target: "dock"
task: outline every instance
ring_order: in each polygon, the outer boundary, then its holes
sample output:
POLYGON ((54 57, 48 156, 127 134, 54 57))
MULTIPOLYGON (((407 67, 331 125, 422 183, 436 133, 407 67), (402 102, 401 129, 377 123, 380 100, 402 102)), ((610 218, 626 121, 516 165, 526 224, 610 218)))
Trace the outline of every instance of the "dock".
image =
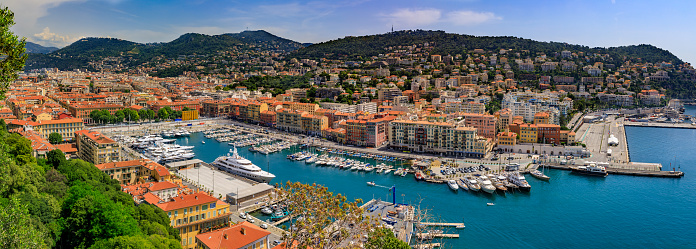
POLYGON ((460 236, 459 234, 455 234, 437 233, 418 233, 415 235, 419 238, 425 239, 440 238, 459 238, 460 236))
POLYGON ((421 222, 420 225, 433 226, 440 226, 444 227, 448 226, 458 228, 458 229, 465 228, 465 227, 464 223, 452 223, 434 222, 421 222))
POLYGON ((671 123, 649 122, 637 122, 625 121, 624 125, 629 126, 649 127, 660 128, 670 128, 691 129, 696 129, 696 125, 694 125, 686 123, 671 123))
POLYGON ((425 249, 439 247, 441 246, 441 243, 427 243, 429 244, 424 244, 414 245, 413 247, 417 249, 425 249))
MULTIPOLYGON (((650 177, 675 178, 680 178, 684 176, 684 172, 680 171, 672 171, 650 170, 640 170, 634 169, 620 168, 608 167, 606 170, 608 174, 625 175, 639 176, 650 177)), ((571 170, 572 165, 549 164, 545 164, 545 167, 556 169, 567 170, 571 170)))
POLYGON ((286 216, 279 220, 272 223, 272 225, 277 226, 293 218, 295 216, 291 215, 286 215, 286 216))

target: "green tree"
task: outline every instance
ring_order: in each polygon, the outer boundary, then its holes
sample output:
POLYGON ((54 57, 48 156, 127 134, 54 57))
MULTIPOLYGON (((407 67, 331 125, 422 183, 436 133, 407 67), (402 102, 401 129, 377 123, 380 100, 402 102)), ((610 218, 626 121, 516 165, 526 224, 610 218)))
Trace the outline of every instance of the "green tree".
POLYGON ((34 228, 27 207, 21 203, 17 198, 12 198, 8 204, 0 209, 0 247, 5 248, 46 248, 47 246, 42 238, 46 235, 34 228))
POLYGON ((366 244, 365 243, 365 248, 370 249, 408 249, 411 247, 407 243, 400 240, 395 237, 393 231, 387 228, 378 228, 369 234, 368 240, 366 244))
POLYGON ((63 232, 58 243, 61 247, 68 248, 86 248, 92 245, 97 241, 120 236, 126 236, 141 235, 140 229, 130 213, 131 209, 125 207, 121 204, 107 199, 102 192, 96 190, 84 182, 79 182, 70 188, 67 196, 63 203, 61 214, 61 218, 59 222, 62 228, 63 232))
POLYGON ((123 122, 123 121, 125 118, 125 114, 124 110, 118 110, 115 114, 114 116, 116 117, 116 122, 123 122))
POLYGON ((18 77, 17 72, 22 70, 25 64, 27 58, 25 46, 26 45, 25 38, 20 38, 10 31, 10 27, 14 25, 14 13, 6 7, 1 7, 0 12, 0 58, 4 57, 4 59, 0 60, 0 99, 4 99, 9 84, 18 77))
POLYGON ((48 152, 46 156, 47 160, 48 163, 54 167, 52 168, 58 168, 59 165, 65 161, 66 161, 65 155, 62 151, 58 149, 54 149, 54 150, 48 152))
POLYGON ((371 220, 363 215, 363 210, 358 206, 363 201, 359 199, 352 202, 347 201, 346 197, 340 194, 335 195, 323 186, 314 184, 310 185, 306 184, 288 182, 278 190, 280 199, 287 200, 289 212, 302 217, 311 217, 295 222, 287 234, 282 239, 287 245, 298 242, 297 248, 337 248, 340 242, 348 238, 358 238, 366 235, 373 227, 371 220), (333 222, 337 226, 329 226, 333 222))
POLYGON ((52 144, 58 144, 62 142, 63 140, 62 134, 55 132, 49 134, 49 142, 52 144))
POLYGON ((138 111, 138 114, 140 118, 141 119, 145 120, 145 119, 149 120, 150 118, 148 112, 148 110, 144 109, 142 109, 138 111))
POLYGON ((217 91, 221 90, 222 88, 222 87, 218 85, 217 87, 216 85, 214 89, 217 91))
POLYGON ((155 118, 155 114, 154 110, 147 110, 147 115, 148 119, 152 120, 153 119, 155 118))
POLYGON ((169 119, 169 114, 166 110, 165 108, 160 108, 162 109, 159 109, 157 113, 157 117, 161 119, 169 119))

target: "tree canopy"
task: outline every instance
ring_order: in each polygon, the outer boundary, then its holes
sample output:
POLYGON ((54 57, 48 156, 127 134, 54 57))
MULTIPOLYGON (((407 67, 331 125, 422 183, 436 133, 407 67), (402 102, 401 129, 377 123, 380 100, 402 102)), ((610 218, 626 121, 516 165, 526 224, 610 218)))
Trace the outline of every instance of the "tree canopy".
POLYGON ((4 99, 4 96, 10 83, 18 77, 17 72, 23 70, 27 56, 25 53, 25 47, 26 43, 25 38, 18 38, 9 28, 15 24, 14 19, 14 13, 6 7, 0 7, 0 58, 5 58, 0 61, 0 99, 4 99))

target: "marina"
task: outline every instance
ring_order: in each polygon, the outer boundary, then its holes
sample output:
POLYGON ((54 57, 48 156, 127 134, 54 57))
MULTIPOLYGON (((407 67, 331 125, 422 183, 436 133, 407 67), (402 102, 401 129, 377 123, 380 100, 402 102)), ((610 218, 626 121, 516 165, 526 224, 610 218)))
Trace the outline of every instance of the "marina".
MULTIPOLYGON (((391 158, 381 155, 388 160, 376 160, 374 155, 363 157, 361 148, 330 147, 326 145, 302 146, 303 142, 299 139, 292 141, 298 143, 278 153, 266 154, 243 149, 237 152, 243 157, 276 176, 269 184, 281 183, 287 180, 322 184, 339 193, 344 193, 350 198, 391 200, 394 196, 385 188, 396 187, 396 196, 400 203, 421 203, 448 222, 465 221, 467 229, 447 231, 442 234, 458 234, 460 239, 444 239, 444 243, 456 247, 478 245, 475 238, 482 236, 482 232, 492 229, 515 231, 515 237, 525 237, 525 244, 553 243, 549 237, 539 241, 523 227, 534 225, 537 231, 560 229, 570 233, 576 233, 575 228, 571 232, 566 226, 550 228, 546 224, 535 221, 543 214, 545 219, 556 220, 590 229, 587 222, 577 223, 548 209, 554 205, 574 205, 569 212, 583 207, 598 206, 611 210, 621 207, 597 203, 611 194, 613 202, 625 201, 641 191, 650 193, 657 190, 646 190, 644 186, 658 178, 635 178, 631 176, 613 175, 611 166, 606 169, 610 176, 605 178, 590 177, 573 174, 561 168, 567 169, 582 160, 570 159, 561 165, 562 158, 542 158, 544 167, 536 167, 532 160, 520 155, 511 155, 518 164, 518 172, 526 173, 535 167, 552 180, 547 181, 531 176, 525 179, 533 190, 526 192, 519 189, 512 190, 518 194, 504 195, 511 190, 502 191, 499 187, 514 187, 509 185, 495 183, 507 166, 514 163, 503 160, 495 162, 465 159, 457 160, 444 159, 437 165, 430 165, 435 161, 429 157, 391 158), (347 168, 341 169, 341 165, 317 165, 320 160, 330 158, 345 162, 349 160, 363 163, 363 170, 347 168), (576 199, 571 202, 547 199, 542 206, 533 201, 571 191, 576 199), (482 191, 483 180, 479 176, 485 176, 496 189, 492 195, 482 191), (631 191, 619 193, 615 191, 618 183, 623 190, 630 178, 631 191), (525 217, 515 216, 513 223, 502 221, 511 217, 522 209, 525 217), (304 155, 304 160, 291 160, 287 157, 297 153, 304 155), (455 192, 446 182, 451 178, 460 188, 455 192), (381 164, 392 165, 391 170, 376 166, 381 164), (440 177, 442 184, 431 184, 438 181, 430 174, 440 177), (421 182, 415 179, 417 172, 423 177, 421 182), (374 168, 370 171, 364 170, 367 163, 374 168), (472 214, 486 213, 485 219, 472 214), (426 164, 431 170, 418 170, 426 164), (457 209, 445 208, 456 204, 457 209), (458 170, 477 170, 465 173, 458 170), (597 201, 596 193, 603 193, 597 201), (404 172, 411 177, 401 177, 404 172), (460 163, 460 167, 455 167, 454 162, 460 163), (375 186, 364 184, 371 181, 375 186), (471 194, 459 194, 467 191, 471 194)), ((212 138, 206 138, 201 131, 186 137, 175 138, 175 144, 192 147, 197 159, 211 162, 234 147, 225 142, 219 142, 212 138)), ((624 172, 639 169, 647 170, 661 174, 670 174, 654 164, 634 164, 630 163, 613 163, 624 172)), ((621 232, 616 240, 618 245, 631 245, 628 232, 621 232)), ((501 245, 516 245, 517 240, 502 239, 501 245)), ((618 135, 620 147, 623 140, 627 149, 630 140, 618 135)), ((612 217, 601 216, 591 219, 615 221, 612 217)), ((259 207, 245 210, 259 210, 265 205, 254 205, 255 201, 251 201, 249 205, 259 207)), ((640 232, 620 225, 613 225, 625 231, 640 232)), ((258 212, 259 221, 266 220, 270 218, 258 212)), ((641 127, 628 127, 627 129, 652 129, 641 127)), ((583 160, 601 160, 594 156, 583 160)), ((587 242, 582 244, 588 246, 599 245, 587 242)), ((651 222, 655 226, 669 229, 651 222)), ((219 188, 216 178, 215 189, 219 188)), ((501 157, 509 156, 503 153, 501 157)), ((632 143, 631 148, 637 147, 632 143)), ((629 212, 628 217, 634 216, 629 212)))

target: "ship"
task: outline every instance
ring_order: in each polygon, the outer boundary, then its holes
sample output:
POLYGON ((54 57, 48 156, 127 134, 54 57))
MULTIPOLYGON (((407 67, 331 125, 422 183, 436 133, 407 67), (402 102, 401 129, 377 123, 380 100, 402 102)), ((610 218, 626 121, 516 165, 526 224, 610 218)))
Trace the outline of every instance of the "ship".
POLYGON ((592 163, 586 166, 571 167, 572 172, 581 174, 597 176, 606 177, 608 174, 606 170, 606 167, 597 165, 597 164, 592 163))
POLYGON ((271 181, 276 176, 271 173, 264 171, 259 167, 254 164, 250 161, 238 155, 236 147, 230 150, 231 156, 229 153, 225 156, 221 156, 216 159, 211 165, 218 167, 221 170, 259 182, 267 183, 271 181))

